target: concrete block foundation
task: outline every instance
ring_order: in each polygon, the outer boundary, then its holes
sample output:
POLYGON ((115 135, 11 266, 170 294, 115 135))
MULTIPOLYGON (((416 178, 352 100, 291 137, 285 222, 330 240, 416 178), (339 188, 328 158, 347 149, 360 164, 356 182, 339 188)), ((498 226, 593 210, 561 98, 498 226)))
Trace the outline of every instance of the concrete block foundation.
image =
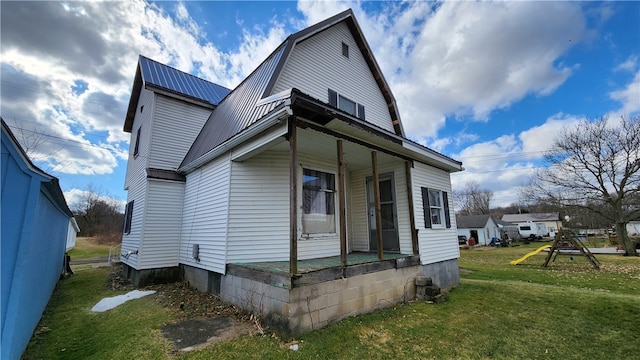
MULTIPOLYGON (((428 277, 432 279, 434 288, 448 289, 458 284, 460 280, 457 259, 432 264, 422 265, 414 263, 405 263, 405 259, 390 266, 384 263, 378 268, 369 264, 365 267, 354 266, 337 278, 328 278, 324 275, 312 274, 303 274, 301 278, 290 280, 287 274, 277 274, 260 271, 234 268, 223 275, 188 266, 182 264, 184 277, 192 286, 200 290, 219 294, 222 300, 240 307, 255 314, 262 316, 266 323, 276 330, 292 334, 300 334, 320 328, 344 318, 374 311, 416 298, 416 278, 421 279, 428 277)), ((336 269, 327 269, 327 274, 334 274, 336 269)), ((423 287, 422 292, 428 291, 423 287)))

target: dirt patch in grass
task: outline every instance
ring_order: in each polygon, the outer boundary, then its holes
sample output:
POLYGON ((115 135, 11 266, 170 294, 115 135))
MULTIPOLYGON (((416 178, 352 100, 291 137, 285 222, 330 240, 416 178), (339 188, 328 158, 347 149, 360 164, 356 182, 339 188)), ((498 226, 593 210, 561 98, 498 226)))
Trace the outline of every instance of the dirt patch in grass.
POLYGON ((235 339, 239 337, 251 334, 256 329, 250 324, 230 317, 222 316, 216 316, 214 317, 206 317, 195 319, 189 319, 165 325, 162 329, 162 333, 165 338, 173 342, 176 349, 184 352, 194 350, 211 344, 223 342, 235 339))
MULTIPOLYGON (((142 290, 155 290, 156 294, 149 296, 160 305, 173 311, 177 321, 165 325, 162 330, 163 336, 174 343, 177 350, 184 351, 194 350, 207 345, 232 340, 242 336, 264 331, 258 321, 248 312, 236 306, 223 302, 218 295, 204 292, 191 288, 186 281, 172 283, 151 285, 139 289, 142 290)), ((128 280, 122 273, 120 266, 115 266, 107 278, 107 287, 116 290, 133 290, 134 288, 128 280)))

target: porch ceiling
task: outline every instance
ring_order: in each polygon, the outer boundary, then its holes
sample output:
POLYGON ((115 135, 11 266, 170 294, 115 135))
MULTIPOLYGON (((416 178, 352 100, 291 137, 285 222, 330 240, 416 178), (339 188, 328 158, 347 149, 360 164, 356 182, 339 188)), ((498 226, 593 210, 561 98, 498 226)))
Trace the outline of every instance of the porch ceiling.
MULTIPOLYGON (((332 136, 308 129, 298 128, 298 151, 314 158, 326 160, 329 162, 333 162, 337 161, 337 154, 336 139, 332 136)), ((372 167, 371 160, 371 153, 372 149, 344 140, 343 147, 346 171, 354 171, 372 167)), ((389 163, 396 163, 402 159, 378 151, 378 165, 383 166, 389 163)), ((289 142, 284 142, 276 146, 275 150, 288 151, 289 142)))

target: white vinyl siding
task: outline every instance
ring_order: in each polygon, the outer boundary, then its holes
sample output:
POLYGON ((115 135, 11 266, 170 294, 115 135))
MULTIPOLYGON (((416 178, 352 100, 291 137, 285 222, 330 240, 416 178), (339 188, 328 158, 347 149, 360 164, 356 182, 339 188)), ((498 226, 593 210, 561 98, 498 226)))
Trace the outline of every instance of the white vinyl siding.
POLYGON ((229 263, 240 262, 285 261, 289 260, 289 215, 290 211, 289 202, 289 156, 288 152, 267 151, 242 162, 231 162, 231 184, 229 208, 228 237, 228 249, 227 258, 229 263))
POLYGON ((184 203, 180 241, 180 262, 191 266, 205 269, 219 273, 224 274, 226 265, 227 230, 228 214, 230 161, 228 156, 222 156, 199 169, 187 175, 187 180, 185 188, 184 203), (199 262, 191 256, 194 243, 199 245, 199 262))
MULTIPOLYGON (((159 180, 148 180, 147 201, 144 207, 145 211, 145 222, 139 257, 139 266, 142 269, 178 266, 178 253, 184 189, 184 183, 159 180)), ((137 205, 137 201, 134 205, 134 212, 137 205)))
POLYGON ((313 97, 328 103, 328 89, 332 89, 356 103, 364 105, 366 112, 366 121, 394 133, 394 131, 387 104, 375 80, 346 24, 341 22, 296 45, 293 49, 271 95, 290 88, 297 88, 313 97), (342 42, 348 45, 350 49, 348 58, 342 55, 342 42))
MULTIPOLYGON (((162 95, 156 95, 156 99, 153 126, 153 133, 152 137, 149 163, 149 167, 154 168, 172 170, 176 170, 180 164, 211 113, 210 109, 205 108, 166 97, 162 95)), ((143 132, 149 130, 143 128, 143 132)))
POLYGON ((127 171, 125 179, 125 189, 129 189, 136 183, 140 181, 141 177, 146 178, 146 169, 148 161, 150 139, 152 118, 155 100, 154 93, 148 90, 143 89, 141 92, 132 128, 129 146, 129 155, 127 165, 127 171), (138 145, 139 152, 137 156, 133 155, 138 129, 143 128, 140 134, 138 145), (141 106, 144 106, 144 111, 140 111, 141 106))
POLYGON ((412 171, 412 179, 415 221, 416 226, 419 230, 419 251, 422 264, 429 264, 458 258, 460 254, 457 239, 457 233, 455 221, 454 207, 452 202, 450 174, 442 170, 417 162, 415 162, 412 171), (451 222, 451 228, 442 227, 430 229, 425 227, 422 194, 422 187, 448 192, 449 210, 451 222))
POLYGON ((128 162, 127 163, 127 171, 125 179, 125 188, 127 191, 127 202, 134 201, 134 205, 131 224, 131 228, 129 234, 123 234, 121 253, 130 255, 121 257, 122 262, 134 268, 139 269, 137 251, 139 251, 140 243, 142 236, 144 216, 144 210, 146 205, 145 196, 147 189, 146 169, 148 162, 149 147, 150 139, 152 118, 155 100, 154 93, 148 90, 142 89, 132 127, 128 162), (134 157, 134 143, 136 140, 137 131, 142 125, 142 129, 139 141, 139 154, 134 157), (141 106, 144 106, 144 111, 140 111, 141 106))

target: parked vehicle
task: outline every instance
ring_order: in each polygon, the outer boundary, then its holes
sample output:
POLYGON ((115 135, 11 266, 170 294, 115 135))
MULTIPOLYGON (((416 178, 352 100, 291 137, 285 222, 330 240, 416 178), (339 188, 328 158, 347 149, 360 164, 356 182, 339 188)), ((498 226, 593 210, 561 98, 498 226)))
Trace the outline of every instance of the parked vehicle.
POLYGON ((466 245, 467 243, 467 237, 464 235, 458 235, 458 241, 459 245, 466 245))
POLYGON ((540 239, 547 234, 547 230, 545 224, 529 222, 525 223, 519 223, 518 226, 519 233, 522 238, 536 239, 540 239))

